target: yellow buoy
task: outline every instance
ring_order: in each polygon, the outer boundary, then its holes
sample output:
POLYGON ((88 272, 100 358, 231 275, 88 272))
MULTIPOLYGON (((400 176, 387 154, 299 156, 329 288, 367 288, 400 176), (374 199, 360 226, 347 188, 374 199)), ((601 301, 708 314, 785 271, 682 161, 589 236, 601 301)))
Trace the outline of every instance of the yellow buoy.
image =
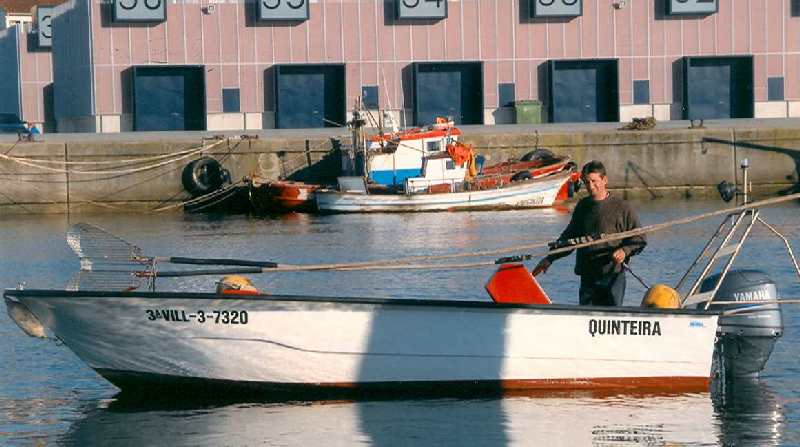
POLYGON ((239 275, 227 275, 217 282, 217 287, 216 292, 220 294, 257 294, 258 291, 249 278, 239 275))
POLYGON ((681 298, 679 293, 674 289, 664 284, 655 284, 648 289, 642 302, 642 307, 669 309, 677 309, 681 307, 681 298))

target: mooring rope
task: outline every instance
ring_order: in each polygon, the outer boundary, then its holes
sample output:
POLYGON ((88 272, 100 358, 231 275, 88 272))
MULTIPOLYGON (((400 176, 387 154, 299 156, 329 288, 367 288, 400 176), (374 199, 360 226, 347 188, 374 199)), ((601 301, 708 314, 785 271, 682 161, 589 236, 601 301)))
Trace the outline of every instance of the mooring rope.
MULTIPOLYGON (((276 268, 264 270, 265 272, 296 271, 345 270, 343 271, 356 270, 417 269, 425 268, 432 269, 443 269, 474 268, 495 265, 495 261, 478 262, 466 264, 418 264, 424 262, 473 257, 482 257, 495 256, 525 250, 539 250, 548 248, 549 242, 534 243, 489 250, 441 255, 426 255, 398 258, 390 260, 380 260, 352 263, 338 263, 301 265, 281 264, 276 268)), ((606 235, 598 239, 551 250, 545 250, 528 254, 520 255, 521 259, 529 260, 535 257, 572 251, 579 248, 588 247, 631 237, 665 230, 674 226, 687 224, 717 216, 733 214, 756 208, 769 206, 793 200, 800 199, 800 192, 790 195, 753 202, 736 207, 709 212, 657 224, 653 224, 624 232, 606 235)), ((800 275, 800 267, 797 274, 800 275)))
POLYGON ((218 204, 236 193, 236 189, 243 183, 243 179, 236 182, 204 195, 187 200, 153 209, 152 212, 158 213, 185 206, 192 206, 213 199, 213 202, 207 203, 198 209, 207 208, 218 204))
POLYGON ((0 157, 13 161, 17 161, 33 163, 44 165, 48 164, 57 165, 115 165, 136 164, 173 157, 191 152, 195 152, 199 149, 206 147, 202 144, 199 146, 194 146, 177 152, 152 156, 136 158, 117 160, 89 161, 73 161, 47 160, 30 157, 18 157, 12 156, 0 157))
MULTIPOLYGON (((150 170, 191 157, 196 154, 210 149, 224 142, 226 140, 220 140, 208 145, 203 145, 202 147, 186 151, 182 151, 169 155, 181 154, 176 157, 171 158, 167 160, 137 168, 113 170, 81 170, 53 168, 36 163, 32 163, 18 157, 12 157, 4 154, 0 154, 0 159, 4 159, 18 164, 50 172, 66 174, 106 175, 126 175, 150 170)), ((68 162, 58 162, 65 165, 68 162)))

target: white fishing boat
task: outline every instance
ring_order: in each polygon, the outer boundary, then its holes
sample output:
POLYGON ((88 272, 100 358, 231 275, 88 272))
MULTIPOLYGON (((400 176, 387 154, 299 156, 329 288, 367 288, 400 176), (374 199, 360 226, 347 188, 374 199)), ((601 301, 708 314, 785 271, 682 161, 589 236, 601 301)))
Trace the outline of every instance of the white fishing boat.
POLYGON ((574 165, 567 156, 558 156, 545 149, 534 150, 519 159, 484 167, 483 157, 477 156, 472 146, 459 142, 457 138, 461 133, 450 120, 439 118, 433 126, 394 133, 382 133, 369 138, 364 137, 361 113, 356 107, 351 125, 353 132, 353 152, 343 152, 343 165, 351 172, 367 172, 366 176, 340 176, 337 188, 322 188, 315 191, 316 208, 321 212, 335 213, 346 212, 393 212, 438 211, 548 207, 568 199, 578 178, 574 165))
POLYGON ((548 207, 565 200, 568 196, 568 189, 574 173, 570 170, 550 175, 545 177, 514 182, 495 188, 470 190, 468 185, 464 186, 463 178, 448 179, 441 176, 428 176, 427 173, 434 171, 442 172, 438 165, 445 159, 427 159, 426 164, 426 177, 407 179, 407 186, 404 192, 370 192, 360 177, 354 177, 341 181, 339 190, 324 189, 316 191, 317 209, 322 212, 395 212, 418 211, 443 211, 489 209, 502 209, 548 207))
MULTIPOLYGON (((266 390, 274 393, 327 392, 350 394, 366 391, 414 392, 504 392, 535 389, 706 390, 716 373, 750 377, 762 370, 783 327, 776 286, 763 272, 730 269, 753 225, 764 223, 757 210, 743 207, 725 219, 676 287, 691 284, 676 308, 624 307, 594 307, 552 304, 518 259, 499 259, 502 266, 487 285, 492 301, 422 300, 263 295, 241 288, 236 294, 154 292, 154 278, 206 274, 369 268, 371 263, 306 266, 284 266, 272 262, 144 256, 138 248, 92 225, 78 224, 68 232, 68 243, 81 259, 81 270, 71 290, 6 290, 4 294, 9 315, 28 335, 57 337, 86 364, 123 390, 179 390, 191 386, 210 394, 214 387, 225 390, 266 390), (226 269, 167 272, 154 268, 157 262, 230 266, 226 269), (151 281, 152 291, 135 290, 144 279, 151 281), (710 275, 714 264, 725 260, 717 274, 710 275)), ((629 237, 629 231, 610 238, 629 237)))

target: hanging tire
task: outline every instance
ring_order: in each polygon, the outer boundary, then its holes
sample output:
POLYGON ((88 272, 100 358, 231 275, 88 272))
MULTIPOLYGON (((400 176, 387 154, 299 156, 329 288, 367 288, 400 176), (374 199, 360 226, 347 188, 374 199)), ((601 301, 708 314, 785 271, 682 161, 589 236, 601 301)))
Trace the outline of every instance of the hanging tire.
POLYGON ((220 163, 216 159, 209 157, 203 157, 187 164, 183 170, 182 175, 182 183, 185 189, 194 197, 204 195, 219 189, 225 182, 227 171, 221 167, 220 163))
POLYGON ((532 178, 531 175, 529 171, 521 171, 516 173, 511 177, 511 181, 514 182, 523 181, 528 180, 532 178))
POLYGON ((544 160, 548 160, 556 158, 555 154, 549 150, 544 148, 540 148, 529 152, 524 155, 521 159, 521 161, 529 161, 544 160))

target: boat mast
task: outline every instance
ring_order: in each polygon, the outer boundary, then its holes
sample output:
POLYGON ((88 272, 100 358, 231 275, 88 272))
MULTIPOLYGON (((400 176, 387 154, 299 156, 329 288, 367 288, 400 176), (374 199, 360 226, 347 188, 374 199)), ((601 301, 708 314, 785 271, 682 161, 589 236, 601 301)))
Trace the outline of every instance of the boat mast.
POLYGON ((364 140, 364 132, 363 128, 365 123, 362 113, 361 97, 357 97, 356 100, 353 112, 353 117, 351 123, 354 152, 357 153, 361 150, 363 157, 362 167, 363 171, 363 175, 365 179, 368 178, 368 167, 367 146, 364 140))

